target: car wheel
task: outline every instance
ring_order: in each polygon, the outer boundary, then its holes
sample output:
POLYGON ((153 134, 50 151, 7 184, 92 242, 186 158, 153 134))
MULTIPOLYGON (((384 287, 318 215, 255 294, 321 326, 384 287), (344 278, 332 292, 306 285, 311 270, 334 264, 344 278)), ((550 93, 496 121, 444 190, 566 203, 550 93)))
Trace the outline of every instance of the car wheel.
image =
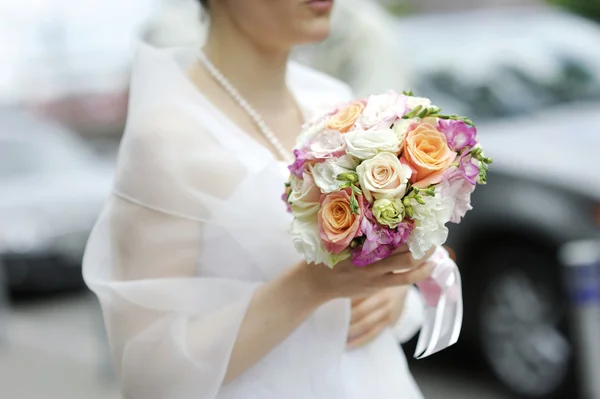
POLYGON ((518 397, 532 399, 545 399, 566 397, 574 398, 574 349, 567 330, 568 306, 561 282, 561 268, 552 252, 539 247, 529 246, 525 243, 515 244, 508 243, 502 244, 498 243, 492 247, 482 248, 473 267, 472 283, 475 287, 475 297, 470 299, 475 323, 476 337, 483 358, 501 384, 518 397))

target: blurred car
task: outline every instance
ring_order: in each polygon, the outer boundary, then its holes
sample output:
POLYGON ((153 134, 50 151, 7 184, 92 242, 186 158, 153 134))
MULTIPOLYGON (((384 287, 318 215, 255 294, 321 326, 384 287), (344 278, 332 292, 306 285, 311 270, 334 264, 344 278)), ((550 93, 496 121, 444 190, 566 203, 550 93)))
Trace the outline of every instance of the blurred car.
POLYGON ((448 243, 455 251, 464 278, 465 318, 462 341, 481 355, 499 381, 514 394, 526 398, 577 398, 577 339, 570 323, 569 304, 559 252, 562 245, 574 240, 600 238, 600 168, 597 164, 600 145, 600 26, 581 18, 551 9, 532 8, 422 15, 404 18, 397 22, 395 34, 404 40, 403 46, 409 55, 412 87, 415 94, 429 97, 446 111, 466 115, 475 121, 486 153, 494 159, 487 185, 476 190, 472 199, 473 208, 459 225, 452 226, 448 243))
POLYGON ((12 292, 44 292, 79 287, 82 283, 80 263, 87 238, 102 205, 109 193, 113 170, 108 164, 99 160, 77 136, 57 125, 38 118, 25 111, 12 108, 0 111, 0 264, 4 266, 5 279, 12 292))

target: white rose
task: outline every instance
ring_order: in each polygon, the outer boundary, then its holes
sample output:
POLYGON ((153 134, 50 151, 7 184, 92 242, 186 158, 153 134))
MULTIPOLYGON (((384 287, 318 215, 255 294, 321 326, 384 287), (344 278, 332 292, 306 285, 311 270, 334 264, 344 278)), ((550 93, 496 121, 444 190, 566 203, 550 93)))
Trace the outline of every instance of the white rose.
POLYGON ((330 159, 324 162, 318 163, 310 167, 312 175, 316 185, 320 188, 323 193, 330 193, 339 190, 341 182, 337 180, 337 176, 341 173, 354 171, 358 164, 357 160, 350 156, 345 155, 338 158, 330 159))
POLYGON ((303 172, 303 179, 300 179, 293 175, 290 178, 290 183, 292 191, 288 199, 295 218, 302 219, 309 219, 317 213, 320 207, 320 202, 321 192, 319 188, 315 183, 311 173, 303 172))
POLYGON ((332 254, 327 251, 319 235, 318 225, 316 221, 308 221, 293 219, 291 231, 292 241, 297 251, 304 256, 307 263, 324 264, 332 268, 339 262, 352 256, 349 251, 344 251, 339 254, 332 254))
POLYGON ((407 119, 400 119, 395 122, 394 121, 394 126, 392 128, 393 131, 396 135, 397 139, 399 142, 400 148, 402 148, 408 131, 408 129, 410 126, 414 121, 407 119))
POLYGON ((431 100, 427 98, 421 97, 406 96, 406 104, 407 108, 411 109, 411 110, 415 108, 420 105, 424 108, 430 107, 431 105, 431 100))
POLYGON ((396 119, 401 117, 404 115, 406 108, 406 97, 390 91, 387 93, 379 95, 373 95, 368 98, 367 104, 360 118, 360 125, 366 130, 378 125, 389 127, 396 119))
POLYGON ((448 229, 446 226, 452 215, 454 207, 454 200, 452 197, 442 196, 437 188, 435 197, 423 195, 424 205, 417 203, 415 199, 411 199, 411 205, 413 209, 413 218, 415 223, 415 227, 411 233, 407 242, 413 256, 417 259, 421 259, 432 246, 440 246, 446 241, 448 234, 448 229))
POLYGON ((373 202, 373 199, 402 197, 406 192, 408 181, 411 175, 412 171, 410 167, 401 163, 395 154, 387 152, 382 152, 369 159, 364 161, 356 168, 361 188, 365 197, 369 202, 373 202))
POLYGON ((344 135, 348 153, 361 160, 372 158, 380 152, 388 152, 397 154, 400 152, 402 143, 395 132, 390 129, 384 129, 380 130, 370 130, 366 131, 358 130, 350 131, 344 135))
POLYGON ((307 262, 317 264, 325 262, 329 255, 322 241, 319 236, 318 225, 315 221, 307 221, 298 219, 294 219, 292 223, 291 236, 292 234, 292 241, 297 251, 302 254, 307 262))
POLYGON ((309 154, 315 159, 326 159, 340 156, 345 153, 345 146, 346 144, 341 133, 333 130, 327 130, 319 134, 309 146, 309 154))

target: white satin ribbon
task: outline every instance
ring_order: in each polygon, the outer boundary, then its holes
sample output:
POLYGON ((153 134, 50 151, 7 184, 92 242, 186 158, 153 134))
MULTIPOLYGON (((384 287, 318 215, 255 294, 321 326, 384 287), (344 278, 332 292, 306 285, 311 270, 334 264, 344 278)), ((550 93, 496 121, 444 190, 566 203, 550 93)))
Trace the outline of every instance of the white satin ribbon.
POLYGON ((424 358, 444 349, 456 343, 460 334, 463 316, 462 290, 460 273, 455 263, 444 248, 439 247, 430 259, 437 264, 431 275, 427 280, 417 284, 426 304, 425 315, 414 356, 418 359, 424 358))

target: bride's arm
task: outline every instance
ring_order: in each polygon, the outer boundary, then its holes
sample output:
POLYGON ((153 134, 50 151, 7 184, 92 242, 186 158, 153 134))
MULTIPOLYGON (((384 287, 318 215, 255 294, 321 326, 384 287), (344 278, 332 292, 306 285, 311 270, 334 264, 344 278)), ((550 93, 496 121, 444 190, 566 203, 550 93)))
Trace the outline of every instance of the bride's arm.
MULTIPOLYGON (((303 263, 288 270, 274 280, 264 285, 258 289, 250 302, 248 309, 242 323, 232 352, 224 382, 226 383, 236 378, 294 331, 305 319, 325 301, 325 297, 316 294, 311 288, 307 278, 303 274, 307 269, 303 263)), ((189 332, 193 336, 193 329, 189 332)))

